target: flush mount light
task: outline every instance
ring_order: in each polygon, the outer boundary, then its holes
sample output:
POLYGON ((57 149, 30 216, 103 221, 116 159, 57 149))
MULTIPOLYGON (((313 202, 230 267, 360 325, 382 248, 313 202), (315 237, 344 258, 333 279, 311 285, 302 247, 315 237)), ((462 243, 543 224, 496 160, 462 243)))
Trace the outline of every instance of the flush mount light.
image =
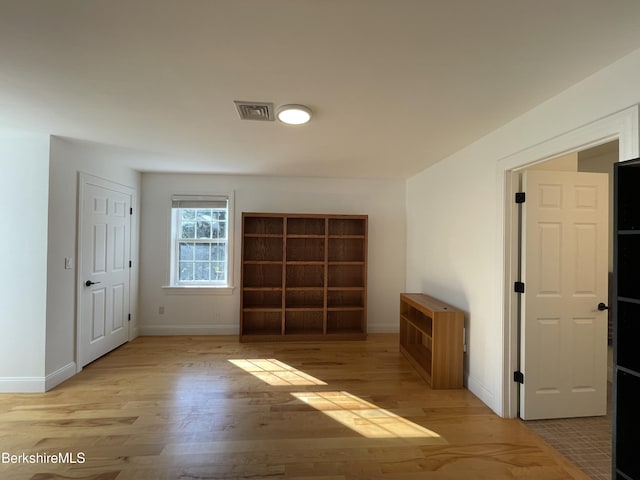
POLYGON ((277 116, 278 120, 286 124, 295 125, 300 125, 309 122, 311 115, 311 110, 304 105, 292 104, 280 106, 277 110, 277 116))

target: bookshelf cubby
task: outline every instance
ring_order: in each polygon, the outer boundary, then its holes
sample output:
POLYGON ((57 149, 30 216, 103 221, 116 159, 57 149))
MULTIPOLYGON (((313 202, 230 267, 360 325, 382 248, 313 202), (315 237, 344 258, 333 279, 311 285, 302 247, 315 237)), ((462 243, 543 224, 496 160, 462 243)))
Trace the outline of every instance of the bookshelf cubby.
POLYGON ((360 340, 366 338, 367 272, 367 245, 368 217, 364 215, 335 215, 272 213, 245 213, 242 217, 242 271, 240 341, 314 340, 319 339, 360 340))

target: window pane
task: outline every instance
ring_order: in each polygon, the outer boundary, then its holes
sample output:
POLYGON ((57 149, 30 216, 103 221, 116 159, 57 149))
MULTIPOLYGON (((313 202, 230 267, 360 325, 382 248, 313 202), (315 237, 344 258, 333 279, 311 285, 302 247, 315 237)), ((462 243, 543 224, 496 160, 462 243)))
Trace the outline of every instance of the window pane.
POLYGON ((196 214, 196 213, 195 209, 181 209, 181 218, 183 221, 194 220, 195 220, 196 214))
POLYGON ((179 262, 179 281, 192 281, 194 278, 194 262, 179 262))
POLYGON ((211 238, 211 224, 208 222, 197 221, 197 238, 211 238))
POLYGON ((195 249, 195 259, 198 260, 209 260, 210 244, 206 243, 207 244, 196 244, 195 249))
POLYGON ((215 210, 213 211, 212 212, 212 221, 224 221, 226 218, 226 212, 223 210, 215 210))
POLYGON ((195 238, 195 223, 191 222, 186 222, 182 224, 181 229, 181 237, 179 238, 195 238))
POLYGON ((199 281, 208 280, 210 279, 210 264, 207 262, 197 262, 195 265, 195 280, 199 281))
POLYGON ((197 212, 197 220, 200 221, 207 221, 207 222, 211 221, 211 210, 209 209, 198 209, 197 212))
POLYGON ((185 243, 181 242, 179 245, 179 260, 193 260, 194 256, 194 244, 192 243, 185 243))
POLYGON ((223 261, 226 260, 226 245, 222 244, 223 245, 217 244, 212 244, 211 247, 211 260, 223 261))
POLYGON ((211 262, 211 276, 212 280, 225 280, 226 278, 225 263, 223 262, 211 262))
POLYGON ((215 221, 217 222, 213 222, 212 226, 213 238, 226 238, 226 222, 221 222, 215 221))

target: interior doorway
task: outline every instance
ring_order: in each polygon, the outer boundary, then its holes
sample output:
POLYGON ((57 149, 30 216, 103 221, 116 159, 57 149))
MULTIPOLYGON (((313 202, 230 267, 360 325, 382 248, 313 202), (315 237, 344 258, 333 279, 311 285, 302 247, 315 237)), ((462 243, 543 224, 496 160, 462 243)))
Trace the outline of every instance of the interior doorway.
POLYGON ((583 151, 617 140, 619 153, 617 162, 640 157, 639 133, 640 129, 640 106, 634 105, 625 109, 546 139, 499 159, 496 172, 498 184, 503 186, 498 208, 503 220, 498 226, 497 236, 499 240, 497 244, 501 266, 504 274, 502 290, 499 294, 503 310, 503 378, 502 415, 509 418, 518 418, 518 396, 519 384, 514 381, 514 373, 518 368, 518 324, 517 319, 518 305, 517 300, 518 294, 513 293, 514 282, 518 280, 517 261, 517 238, 514 238, 514 221, 517 226, 517 218, 515 214, 517 207, 513 199, 515 190, 513 183, 514 171, 550 159, 567 152, 583 151))
POLYGON ((76 363, 78 371, 87 364, 121 345, 129 340, 131 267, 132 219, 133 188, 80 172, 79 178, 78 213, 78 263, 77 276, 76 363))
MULTIPOLYGON (((611 394, 607 398, 607 415, 599 417, 575 418, 528 421, 524 422, 528 427, 593 478, 610 478, 611 464, 611 394)), ((619 160, 619 143, 617 139, 596 146, 557 157, 523 168, 519 171, 536 170, 604 173, 608 176, 609 185, 608 218, 608 234, 609 242, 607 254, 608 274, 607 282, 609 287, 607 305, 611 305, 611 285, 613 265, 613 246, 612 242, 613 228, 613 164, 619 160)), ((612 327, 611 316, 609 313, 607 321, 607 336, 608 350, 606 372, 607 370, 608 391, 611 392, 612 371, 613 367, 612 357, 612 327)))
MULTIPOLYGON (((619 143, 617 139, 605 143, 552 158, 515 170, 514 173, 522 173, 526 171, 561 171, 591 173, 601 173, 608 174, 609 192, 607 216, 608 230, 607 238, 609 238, 607 255, 608 275, 607 281, 608 287, 608 297, 611 298, 611 286, 613 266, 613 164, 619 161, 619 143)), ((612 371, 613 367, 612 356, 612 319, 609 309, 607 319, 608 360, 607 371, 608 382, 612 382, 612 371)), ((514 222, 513 228, 519 228, 517 222, 514 222)), ((607 301, 608 306, 611 301, 607 301)))
MULTIPOLYGON (((607 213, 608 233, 608 238, 612 239, 613 225, 613 164, 619 160, 620 156, 618 139, 613 139, 568 153, 548 158, 516 168, 509 172, 508 198, 512 198, 515 192, 520 190, 520 178, 523 172, 527 171, 586 172, 607 174, 609 181, 609 209, 607 213)), ((511 257, 512 268, 507 280, 507 285, 513 285, 514 280, 519 281, 521 273, 519 268, 520 262, 520 209, 512 208, 510 220, 508 224, 511 231, 511 257)), ((510 312, 511 322, 517 326, 511 340, 512 350, 516 365, 520 366, 520 326, 518 322, 521 297, 512 294, 513 304, 510 312)), ((612 242, 608 243, 607 261, 609 273, 613 270, 613 249, 612 242)), ((611 360, 609 360, 607 379, 611 380, 611 360)), ((514 405, 519 405, 519 401, 516 397, 514 405)), ((606 323, 610 325, 610 320, 606 323)), ((612 358, 610 353, 608 358, 612 358)))
POLYGON ((502 290, 499 294, 503 309, 503 364, 502 415, 509 418, 518 418, 518 396, 519 384, 514 381, 514 372, 518 370, 518 313, 519 309, 518 296, 513 290, 514 282, 518 280, 518 256, 517 221, 517 205, 513 200, 516 190, 514 183, 515 171, 558 156, 567 152, 584 151, 617 140, 619 153, 618 161, 637 158, 640 154, 639 130, 640 106, 633 106, 552 137, 497 160, 497 182, 503 186, 499 207, 503 221, 498 226, 498 241, 497 246, 503 278, 502 290))

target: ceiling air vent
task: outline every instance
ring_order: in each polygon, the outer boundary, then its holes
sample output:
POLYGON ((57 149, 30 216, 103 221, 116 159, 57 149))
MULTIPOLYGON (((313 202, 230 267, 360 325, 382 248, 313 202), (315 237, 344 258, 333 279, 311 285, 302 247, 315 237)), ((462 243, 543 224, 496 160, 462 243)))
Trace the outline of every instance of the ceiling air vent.
POLYGON ((274 120, 273 103, 255 102, 234 101, 241 120, 249 120, 272 121, 274 120))

